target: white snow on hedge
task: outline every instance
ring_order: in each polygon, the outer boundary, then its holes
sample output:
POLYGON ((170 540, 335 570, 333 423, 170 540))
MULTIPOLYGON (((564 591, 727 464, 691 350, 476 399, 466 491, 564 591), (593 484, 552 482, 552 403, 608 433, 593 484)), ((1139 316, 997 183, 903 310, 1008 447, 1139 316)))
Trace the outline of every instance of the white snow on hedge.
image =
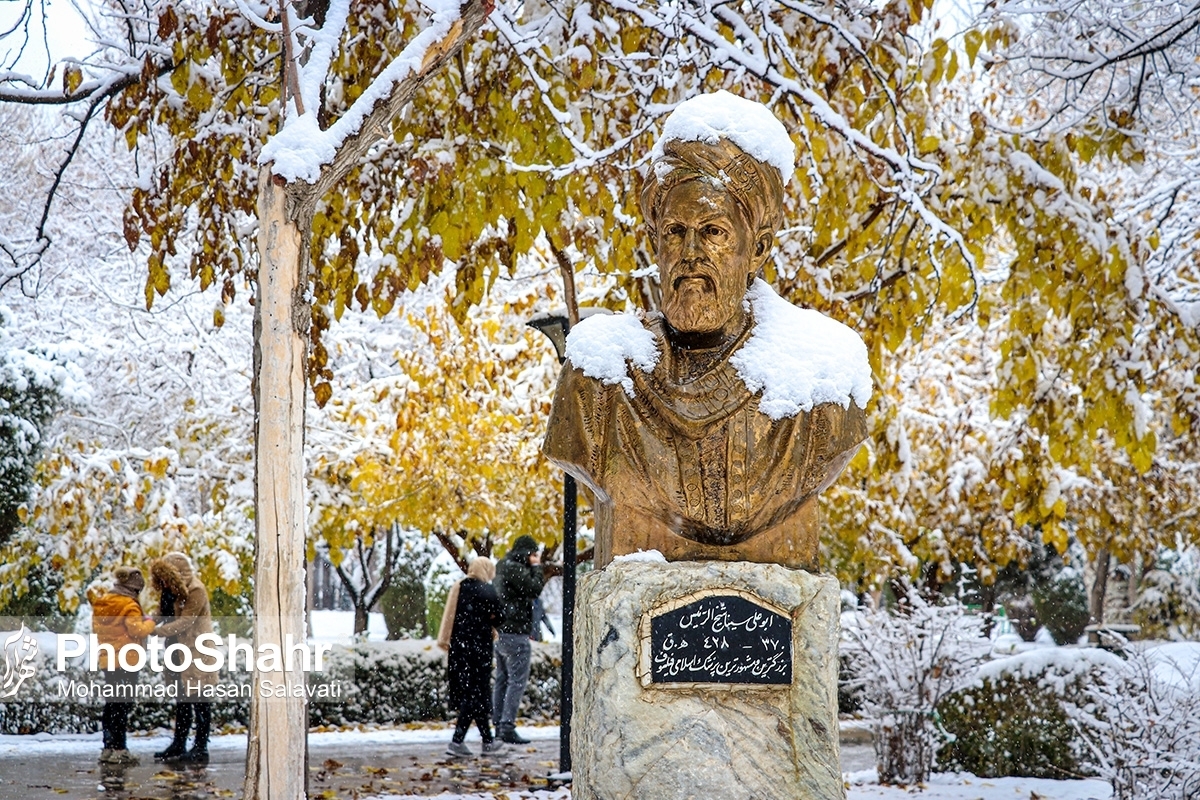
POLYGON ((665 143, 670 141, 697 142, 715 144, 722 138, 727 138, 748 154, 761 161, 772 164, 779 170, 784 186, 789 182, 794 172, 795 146, 783 125, 773 113, 762 104, 720 90, 714 93, 699 95, 680 104, 665 121, 662 133, 652 151, 652 159, 656 160, 663 156, 665 143))
MULTIPOLYGON (((773 419, 787 418, 826 402, 848 407, 851 400, 864 410, 872 392, 872 377, 865 344, 854 330, 813 310, 797 308, 777 295, 765 281, 757 280, 746 296, 755 318, 755 326, 747 343, 729 359, 750 392, 762 392, 759 409, 773 419)), ((652 334, 643 327, 640 317, 632 313, 590 317, 573 328, 567 339, 567 360, 587 376, 610 385, 621 384, 629 396, 634 397, 634 386, 628 372, 630 364, 646 373, 652 371, 660 357, 652 334)))
POLYGON ((751 392, 763 391, 759 409, 773 419, 790 417, 824 403, 835 403, 847 408, 852 399, 863 410, 872 393, 872 376, 865 345, 857 333, 845 325, 814 310, 798 308, 777 295, 765 281, 758 279, 747 294, 756 322, 751 338, 730 360, 751 392))
POLYGON ((627 361, 646 373, 652 371, 657 363, 659 353, 652 333, 643 327, 640 317, 634 314, 595 315, 582 320, 571 330, 567 338, 566 353, 567 360, 587 376, 610 385, 621 384, 629 397, 635 396, 633 383, 627 372, 627 361))
POLYGON ((995 683, 1007 676, 1022 679, 1037 679, 1043 685, 1049 686, 1062 693, 1066 684, 1077 678, 1086 677, 1094 668, 1103 667, 1119 669, 1123 663, 1119 657, 1110 652, 1096 648, 1044 647, 991 661, 978 668, 975 675, 975 685, 980 686, 985 679, 995 683))

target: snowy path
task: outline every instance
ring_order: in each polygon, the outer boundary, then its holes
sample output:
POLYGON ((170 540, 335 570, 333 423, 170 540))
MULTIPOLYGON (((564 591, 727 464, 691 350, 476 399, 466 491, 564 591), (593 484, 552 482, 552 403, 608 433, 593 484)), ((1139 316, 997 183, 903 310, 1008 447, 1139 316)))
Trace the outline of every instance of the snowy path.
MULTIPOLYGON (((1022 778, 981 779, 968 774, 960 775, 936 775, 922 790, 914 790, 852 783, 849 787, 846 800, 1108 800, 1111 796, 1110 788, 1105 782, 1093 780, 1063 781, 1022 778)), ((430 797, 426 795, 378 795, 363 800, 570 800, 570 791, 564 789, 555 791, 539 791, 474 794, 443 794, 430 797)), ((867 779, 865 772, 846 775, 850 780, 867 779)), ((874 780, 873 769, 869 779, 874 780)))
MULTIPOLYGON (((557 727, 520 728, 533 743, 515 750, 501 765, 474 759, 462 764, 451 763, 441 752, 450 732, 447 728, 394 729, 310 734, 311 796, 405 800, 434 797, 444 800, 570 800, 569 790, 535 791, 527 788, 540 777, 556 771, 558 750, 557 727)), ((167 736, 134 737, 130 748, 143 759, 140 767, 122 771, 102 770, 94 763, 100 747, 99 735, 0 736, 0 800, 38 800, 54 798, 77 800, 136 797, 169 800, 211 800, 240 795, 245 735, 214 736, 208 769, 172 771, 152 763, 149 754, 167 744, 167 736)), ((841 753, 849 782, 848 800, 1109 800, 1110 788, 1101 781, 1060 781, 1016 778, 982 779, 969 775, 935 775, 922 792, 875 785, 870 744, 846 742, 841 753)), ((478 734, 473 730, 467 744, 478 749, 478 734)))

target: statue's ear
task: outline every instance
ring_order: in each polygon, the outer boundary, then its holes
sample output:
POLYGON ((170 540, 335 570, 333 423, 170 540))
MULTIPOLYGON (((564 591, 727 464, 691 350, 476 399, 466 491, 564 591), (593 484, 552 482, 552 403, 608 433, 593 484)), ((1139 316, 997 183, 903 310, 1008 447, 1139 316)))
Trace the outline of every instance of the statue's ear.
POLYGON ((754 258, 753 260, 755 271, 759 270, 763 267, 775 244, 775 236, 773 231, 768 228, 764 228, 759 231, 755 241, 754 258))

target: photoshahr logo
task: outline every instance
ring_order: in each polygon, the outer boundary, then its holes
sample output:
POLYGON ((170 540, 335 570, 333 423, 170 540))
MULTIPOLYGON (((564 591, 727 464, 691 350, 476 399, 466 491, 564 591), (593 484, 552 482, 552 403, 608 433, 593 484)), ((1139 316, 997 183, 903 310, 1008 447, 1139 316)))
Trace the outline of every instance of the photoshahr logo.
POLYGON ((21 629, 13 633, 3 641, 3 671, 0 675, 0 699, 14 697, 24 682, 36 672, 33 662, 38 652, 38 643, 23 623, 21 629))
POLYGON ((53 700, 165 700, 185 696, 195 699, 243 699, 255 696, 270 699, 303 697, 312 702, 340 702, 343 684, 336 678, 312 681, 297 673, 325 672, 325 660, 334 648, 331 642, 309 642, 286 633, 280 643, 258 643, 230 632, 224 638, 214 633, 201 634, 190 645, 151 635, 147 644, 129 643, 118 645, 100 641, 97 634, 55 633, 40 640, 23 621, 18 632, 0 631, 0 705, 20 701, 45 702, 53 700), (97 678, 103 673, 116 669, 147 675, 147 679, 128 683, 97 678), (57 682, 41 680, 47 674, 57 677, 57 682), (247 673, 257 673, 252 680, 246 680, 247 673))

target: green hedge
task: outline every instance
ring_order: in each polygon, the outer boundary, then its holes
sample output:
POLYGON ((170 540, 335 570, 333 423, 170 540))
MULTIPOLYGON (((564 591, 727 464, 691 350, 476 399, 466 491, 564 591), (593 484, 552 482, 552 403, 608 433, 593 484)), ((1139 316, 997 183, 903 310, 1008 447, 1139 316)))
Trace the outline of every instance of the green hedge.
MULTIPOLYGON (((342 692, 336 701, 310 703, 310 725, 386 724, 449 719, 455 714, 446 707, 445 655, 429 641, 367 642, 349 647, 335 647, 328 657, 326 671, 309 673, 310 684, 339 682, 342 692)), ((88 681, 95 676, 76 666, 58 674, 47 658, 37 663, 35 674, 21 687, 22 698, 20 702, 0 703, 0 734, 83 733, 99 730, 103 700, 62 699, 58 687, 61 680, 88 681)), ((561 651, 558 643, 534 644, 530 681, 519 713, 522 718, 550 722, 558 718, 560 690, 561 651)), ((173 702, 138 702, 130 719, 131 731, 170 727, 173 723, 173 702)), ((214 701, 214 726, 246 725, 249 713, 249 699, 219 699, 214 701)), ((221 685, 249 683, 251 674, 221 672, 221 685)), ((142 684, 161 684, 162 674, 148 673, 142 676, 142 684)))
POLYGON ((980 777, 1018 776, 1061 779, 1090 773, 1066 708, 1084 703, 1083 688, 1098 665, 1113 656, 1102 651, 1082 648, 1048 648, 1031 651, 985 664, 973 685, 946 698, 938 705, 937 714, 944 737, 937 755, 937 771, 968 771, 980 777))

